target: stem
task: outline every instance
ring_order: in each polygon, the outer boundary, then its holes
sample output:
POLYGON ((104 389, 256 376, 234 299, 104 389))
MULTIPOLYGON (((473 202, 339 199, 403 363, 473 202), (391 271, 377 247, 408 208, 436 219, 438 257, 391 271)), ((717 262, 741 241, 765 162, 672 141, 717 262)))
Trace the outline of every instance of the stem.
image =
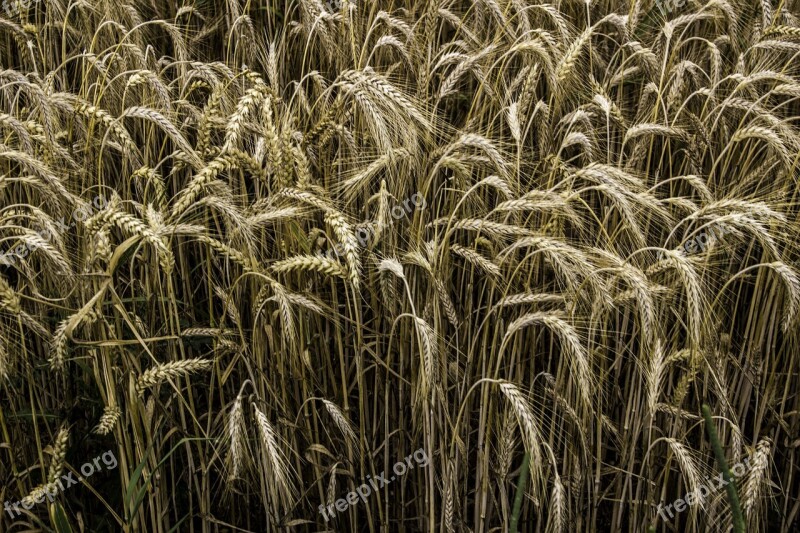
POLYGON ((521 507, 527 484, 530 461, 530 455, 527 451, 524 456, 520 473, 518 478, 517 489, 513 506, 509 529, 510 533, 517 533, 517 528, 521 507))
POLYGON ((744 523, 735 482, 727 464, 721 444, 715 427, 709 405, 703 404, 702 409, 703 416, 705 420, 706 428, 710 438, 718 466, 721 471, 726 482, 726 491, 731 509, 733 528, 735 533, 744 533, 744 523))

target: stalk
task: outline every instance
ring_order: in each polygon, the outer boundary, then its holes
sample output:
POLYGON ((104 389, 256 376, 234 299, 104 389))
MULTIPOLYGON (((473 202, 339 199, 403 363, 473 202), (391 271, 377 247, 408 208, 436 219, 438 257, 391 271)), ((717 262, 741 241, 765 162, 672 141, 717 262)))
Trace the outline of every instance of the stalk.
POLYGON ((715 427, 709 405, 703 404, 702 411, 706 426, 712 445, 718 466, 721 471, 726 482, 726 491, 731 509, 733 526, 735 533, 744 533, 744 523, 735 482, 727 464, 721 444, 715 427))
POLYGON ((517 490, 513 506, 509 529, 510 533, 517 533, 518 522, 524 495, 526 491, 527 485, 530 461, 530 455, 527 451, 524 456, 517 484, 517 490))

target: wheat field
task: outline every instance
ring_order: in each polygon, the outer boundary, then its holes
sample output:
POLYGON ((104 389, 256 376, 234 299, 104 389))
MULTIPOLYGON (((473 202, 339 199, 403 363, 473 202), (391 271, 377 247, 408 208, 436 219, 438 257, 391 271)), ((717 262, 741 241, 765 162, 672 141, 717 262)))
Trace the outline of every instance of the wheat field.
POLYGON ((569 532, 800 532, 800 1, 796 0, 315 0, 168 0, 5 0, 0 11, 0 413, 0 532, 270 532, 274 531, 569 532))

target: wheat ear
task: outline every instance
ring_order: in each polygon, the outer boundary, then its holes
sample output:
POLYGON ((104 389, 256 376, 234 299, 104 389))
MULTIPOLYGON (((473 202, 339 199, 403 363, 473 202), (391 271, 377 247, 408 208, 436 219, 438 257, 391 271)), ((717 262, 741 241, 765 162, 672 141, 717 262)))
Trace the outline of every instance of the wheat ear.
POLYGON ((147 370, 137 378, 136 387, 137 393, 143 394, 145 390, 166 380, 187 375, 194 372, 208 369, 213 365, 213 361, 201 359, 185 359, 187 360, 159 364, 147 370))
POLYGON ((121 415, 121 411, 119 407, 113 406, 106 406, 97 425, 93 430, 93 433, 99 435, 106 435, 111 432, 119 419, 121 415))

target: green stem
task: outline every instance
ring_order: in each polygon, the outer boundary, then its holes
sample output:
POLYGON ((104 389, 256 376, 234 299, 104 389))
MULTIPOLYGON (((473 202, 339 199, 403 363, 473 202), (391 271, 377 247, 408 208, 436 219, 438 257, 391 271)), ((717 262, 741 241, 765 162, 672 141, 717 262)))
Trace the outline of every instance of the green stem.
POLYGON ((714 425, 710 409, 707 404, 703 404, 702 409, 703 416, 705 420, 706 428, 710 438, 718 466, 721 471, 726 482, 726 489, 729 502, 731 508, 733 528, 735 533, 744 533, 744 523, 735 482, 727 464, 724 454, 716 429, 714 425))
POLYGON ((526 452, 524 456, 518 479, 517 487, 509 528, 510 533, 517 533, 517 526, 521 509, 523 498, 526 491, 530 461, 530 454, 526 452))

